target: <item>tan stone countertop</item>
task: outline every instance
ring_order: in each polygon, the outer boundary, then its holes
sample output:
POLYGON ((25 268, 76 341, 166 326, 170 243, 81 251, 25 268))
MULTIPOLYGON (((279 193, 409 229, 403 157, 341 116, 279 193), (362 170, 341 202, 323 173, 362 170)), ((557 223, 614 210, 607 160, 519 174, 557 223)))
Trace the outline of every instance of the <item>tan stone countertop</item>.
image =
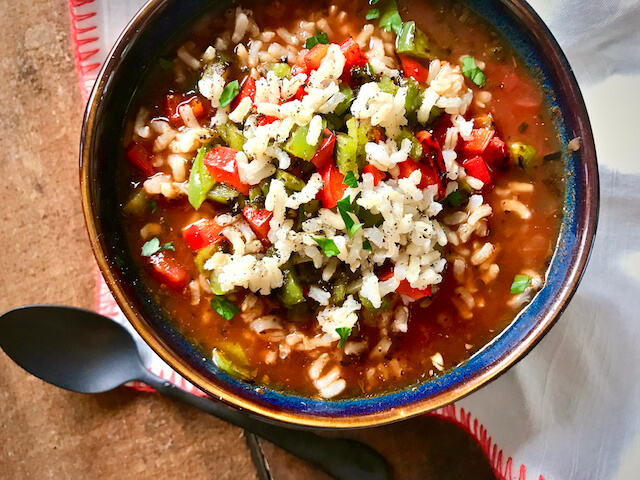
MULTIPOLYGON (((78 183, 78 147, 82 116, 82 102, 78 88, 70 37, 70 22, 67 0, 43 0, 32 2, 6 0, 0 1, 0 106, 0 206, 0 312, 23 304, 52 303, 91 308, 94 300, 95 267, 82 216, 78 183)), ((253 479, 257 477, 241 430, 206 414, 154 394, 138 393, 124 387, 99 395, 74 394, 49 385, 23 371, 0 352, 0 479, 174 479, 253 479)), ((459 427, 434 417, 424 417, 408 422, 349 435, 365 439, 386 456, 396 468, 398 479, 495 478, 478 445, 459 427)), ((262 444, 274 479, 327 479, 325 475, 267 443, 262 444)))

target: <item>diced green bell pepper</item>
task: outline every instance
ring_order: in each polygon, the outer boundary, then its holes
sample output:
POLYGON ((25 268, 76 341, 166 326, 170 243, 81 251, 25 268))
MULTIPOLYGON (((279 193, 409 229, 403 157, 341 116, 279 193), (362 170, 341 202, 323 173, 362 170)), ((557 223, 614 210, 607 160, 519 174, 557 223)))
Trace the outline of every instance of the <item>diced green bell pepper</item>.
POLYGON ((379 87, 381 91, 394 95, 396 94, 398 90, 398 86, 388 77, 382 77, 378 83, 378 87, 379 87))
POLYGON ((309 124, 302 126, 298 126, 294 131, 284 147, 284 150, 288 153, 303 160, 310 161, 313 157, 318 149, 320 141, 317 145, 310 145, 307 141, 307 136, 309 128, 309 124))
POLYGON ((286 63, 275 63, 275 64, 270 65, 269 70, 273 72, 277 77, 282 79, 290 75, 291 71, 291 67, 286 63))
POLYGON ((407 94, 405 102, 405 108, 407 113, 407 117, 410 121, 417 122, 417 113, 422 102, 422 96, 421 94, 423 89, 420 86, 414 79, 408 77, 407 82, 407 94))
POLYGON ((535 167, 537 155, 536 151, 532 146, 519 142, 509 142, 508 147, 510 155, 510 160, 511 164, 523 168, 526 172, 530 172, 535 167))
POLYGON ((276 172, 276 179, 282 180, 286 188, 293 191, 301 191, 305 187, 306 183, 302 180, 295 176, 283 170, 278 169, 276 172))
POLYGON ((346 293, 348 281, 349 280, 346 274, 340 273, 333 281, 332 289, 331 302, 334 305, 341 305, 344 301, 346 297, 346 293))
POLYGON ((204 201, 215 182, 209 173, 203 162, 206 155, 212 148, 209 146, 204 146, 199 149, 191 167, 188 183, 188 198, 191 205, 197 210, 198 210, 204 201))
POLYGON ((432 60, 441 56, 440 49, 434 44, 430 40, 422 31, 416 28, 415 22, 411 21, 403 24, 400 34, 396 37, 396 51, 399 53, 428 60, 432 60))
POLYGON ((412 132, 412 131, 405 127, 406 128, 402 128, 400 134, 394 139, 399 147, 404 139, 409 139, 411 142, 411 150, 409 156, 414 160, 419 162, 422 157, 423 149, 421 144, 412 132))
POLYGON ((382 302, 380 307, 376 308, 373 305, 367 298, 359 294, 359 300, 360 302, 366 310, 373 313, 382 311, 389 308, 390 302, 387 297, 382 297, 382 302))
POLYGON ((210 190, 207 195, 207 199, 211 200, 224 205, 231 205, 234 199, 239 196, 239 192, 232 187, 224 183, 216 183, 210 190))
POLYGON ((149 199, 143 188, 137 188, 129 197, 122 209, 126 215, 135 217, 139 219, 145 219, 151 212, 151 208, 149 204, 149 199))
POLYGON ((237 151, 242 151, 244 144, 246 140, 243 134, 235 124, 231 123, 219 125, 216 128, 217 133, 228 146, 237 151))
POLYGON ((302 227, 302 223, 310 218, 316 214, 320 208, 320 201, 316 200, 311 200, 311 201, 302 205, 298 209, 298 214, 296 222, 294 228, 296 231, 300 231, 302 227))
POLYGON ((283 271, 284 277, 284 282, 279 295, 280 300, 285 307, 289 308, 300 303, 305 302, 302 286, 293 268, 290 268, 283 271))
POLYGON ((358 142, 357 155, 357 160, 358 166, 360 170, 365 167, 366 162, 366 158, 365 145, 369 142, 375 141, 375 136, 374 129, 369 120, 361 120, 358 122, 357 133, 358 142))
POLYGON ((216 366, 231 376, 245 380, 250 380, 253 376, 249 368, 249 363, 245 354, 239 344, 231 342, 222 342, 213 350, 212 359, 216 366))
POLYGON ((210 271, 205 270, 204 265, 209 258, 211 258, 215 252, 220 251, 222 247, 219 243, 215 243, 207 246, 199 250, 196 255, 194 261, 197 268, 200 273, 206 276, 210 274, 210 271))
POLYGON ((337 105, 334 111, 335 115, 342 116, 349 108, 354 98, 353 92, 349 85, 343 82, 340 86, 340 92, 344 94, 346 98, 341 103, 337 105))
POLYGON ((358 142, 357 137, 352 137, 344 133, 336 133, 336 165, 339 171, 345 176, 348 172, 353 172, 357 177, 359 173, 358 171, 357 156, 358 142))

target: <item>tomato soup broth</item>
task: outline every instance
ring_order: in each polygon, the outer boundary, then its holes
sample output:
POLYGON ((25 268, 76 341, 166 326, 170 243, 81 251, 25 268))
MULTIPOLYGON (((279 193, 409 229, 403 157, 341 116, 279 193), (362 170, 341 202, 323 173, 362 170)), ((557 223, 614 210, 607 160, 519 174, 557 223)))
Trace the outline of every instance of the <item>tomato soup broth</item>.
MULTIPOLYGON (((413 2, 398 0, 400 19, 413 22, 438 47, 438 59, 458 66, 464 56, 472 57, 486 78, 481 87, 467 78, 466 85, 474 96, 463 118, 474 121, 474 129, 490 129, 506 148, 504 162, 490 166, 491 180, 475 193, 460 180, 459 196, 438 197, 445 208, 435 217, 447 231, 460 231, 470 194, 479 193, 492 212, 465 242, 460 235, 437 249, 446 261, 440 282, 416 299, 392 293, 388 304, 369 310, 361 307, 356 324, 349 329, 347 342, 312 345, 324 333, 316 321, 316 310, 304 310, 285 306, 277 289, 266 297, 243 287, 223 294, 239 311, 230 320, 212 305, 211 287, 202 274, 197 252, 185 237, 185 229, 201 218, 241 214, 242 208, 206 199, 196 211, 186 195, 144 194, 144 205, 132 206, 132 200, 154 174, 176 175, 171 162, 136 133, 137 110, 133 112, 124 140, 130 161, 132 141, 147 147, 151 165, 146 172, 131 160, 124 169, 123 210, 131 250, 139 260, 145 283, 185 336, 216 362, 221 369, 248 382, 298 394, 316 396, 322 391, 319 382, 333 371, 346 384, 337 394, 320 395, 327 397, 353 397, 390 391, 433 378, 469 359, 506 328, 542 285, 557 241, 562 215, 563 167, 560 142, 540 84, 502 37, 471 11, 458 3, 437 1, 413 2), (281 328, 257 332, 249 328, 249 323, 267 316, 281 328), (156 267, 167 260, 166 277, 158 277, 156 267), (400 307, 405 306, 408 319, 398 319, 400 307), (183 271, 173 274, 171 265, 178 265, 183 271), (149 241, 158 238, 155 250, 149 241)), ((361 1, 300 7, 296 2, 243 3, 253 11, 253 19, 262 32, 298 31, 302 22, 315 22, 317 35, 323 29, 319 18, 329 18, 328 43, 342 44, 348 37, 357 38, 367 24, 374 24, 374 34, 393 45, 394 35, 378 27, 379 18, 364 19, 372 7, 361 1)), ((135 104, 146 108, 148 118, 170 121, 167 114, 167 95, 186 94, 181 101, 188 101, 197 72, 182 64, 180 53, 152 75, 135 104)), ((227 24, 232 17, 202 19, 189 39, 188 50, 200 61, 219 34, 232 28, 227 24)), ((448 113, 424 128, 440 146, 445 146, 451 122, 448 113)), ((310 262, 297 264, 306 301, 317 276, 305 273, 310 262)), ((229 79, 246 77, 251 68, 239 68, 237 49, 230 52, 229 79)), ((288 171, 307 181, 309 175, 293 163, 288 171)), ((194 163, 195 151, 185 155, 187 171, 194 163)), ((198 121, 204 126, 215 113, 213 109, 198 121)), ((320 285, 331 294, 334 288, 333 279, 320 285)), ((382 270, 394 267, 388 262, 375 271, 382 280, 382 270)), ((456 149, 461 160, 465 142, 460 140, 456 149)), ((285 41, 276 34, 271 43, 285 41)), ((419 60, 427 69, 430 62, 419 60)), ((335 129, 346 133, 346 126, 335 129)), ((271 242, 263 240, 266 250, 271 242)))

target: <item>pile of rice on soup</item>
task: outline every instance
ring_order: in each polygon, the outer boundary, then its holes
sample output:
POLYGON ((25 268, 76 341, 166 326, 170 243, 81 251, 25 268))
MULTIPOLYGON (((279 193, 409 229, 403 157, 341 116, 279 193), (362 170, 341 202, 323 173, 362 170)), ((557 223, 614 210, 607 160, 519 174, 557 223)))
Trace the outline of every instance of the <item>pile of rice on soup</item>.
POLYGON ((562 215, 563 181, 562 148, 541 88, 505 40, 467 8, 454 2, 363 1, 305 4, 283 1, 241 3, 226 12, 203 17, 154 66, 135 101, 122 138, 123 183, 119 186, 131 253, 139 262, 146 285, 180 330, 220 369, 245 382, 326 400, 379 394, 435 378, 471 357, 506 327, 542 286, 557 239, 562 215))

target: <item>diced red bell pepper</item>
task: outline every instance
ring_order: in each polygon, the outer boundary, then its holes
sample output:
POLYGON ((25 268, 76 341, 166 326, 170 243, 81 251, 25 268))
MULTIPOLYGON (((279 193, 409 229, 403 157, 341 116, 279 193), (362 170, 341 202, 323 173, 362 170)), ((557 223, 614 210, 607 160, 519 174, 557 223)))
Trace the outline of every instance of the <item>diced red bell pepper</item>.
POLYGON ((174 260, 174 259, 163 252, 160 252, 153 255, 148 259, 151 266, 151 273, 156 280, 173 290, 180 290, 185 287, 189 279, 188 275, 185 269, 174 260))
POLYGON ((399 178, 408 178, 414 171, 419 170, 422 174, 421 180, 418 186, 421 190, 431 185, 438 185, 440 190, 441 183, 439 178, 433 167, 424 163, 416 162, 411 159, 405 161, 398 164, 400 172, 399 178))
POLYGON ((340 173, 337 167, 332 163, 330 163, 318 171, 322 177, 324 186, 322 190, 318 193, 318 197, 321 201, 324 207, 329 209, 334 208, 339 200, 341 200, 348 186, 343 184, 344 179, 344 175, 340 173))
POLYGON ((410 283, 406 279, 401 281, 399 287, 396 289, 396 293, 404 295, 409 297, 415 300, 419 300, 426 297, 431 297, 432 293, 431 285, 427 286, 427 288, 421 290, 416 288, 411 287, 410 283))
POLYGON ((378 185, 380 181, 384 180, 386 178, 386 174, 382 171, 378 169, 374 166, 370 164, 367 164, 363 169, 363 174, 368 173, 369 173, 373 176, 374 182, 374 186, 378 185))
POLYGON ((350 74, 352 68, 357 67, 364 67, 368 62, 366 57, 353 37, 349 37, 339 46, 345 58, 345 65, 343 70, 343 74, 350 74))
POLYGON ((402 64, 402 68, 406 76, 414 79, 420 84, 425 83, 428 77, 429 71, 419 62, 414 59, 404 55, 398 55, 402 64))
POLYGON ((495 135, 489 143, 482 156, 488 167, 499 168, 497 167, 502 167, 506 164, 509 154, 506 143, 497 137, 495 135))
POLYGON ((247 205, 242 210, 244 218, 245 218, 256 235, 262 240, 267 239, 270 228, 269 223, 274 214, 270 211, 265 209, 257 209, 247 205))
POLYGON ((238 171, 238 167, 236 159, 237 151, 228 147, 217 146, 206 154, 203 162, 213 179, 219 182, 223 182, 229 184, 241 193, 248 195, 250 187, 251 186, 241 181, 238 171))
POLYGON ((310 161, 315 165, 318 170, 322 169, 332 160, 336 139, 336 135, 328 129, 324 129, 324 138, 320 146, 310 161))
POLYGON ((262 126, 270 124, 278 120, 278 118, 273 116, 262 115, 260 115, 257 121, 257 126, 262 126))
POLYGON ((251 98, 252 106, 255 107, 256 84, 254 79, 249 76, 244 80, 240 92, 236 98, 231 102, 231 110, 233 111, 240 103, 244 98, 251 98))
POLYGON ((426 157, 437 172, 442 173, 446 172, 446 168, 441 148, 434 136, 429 132, 425 130, 417 133, 416 137, 420 142, 423 148, 423 158, 426 157))
MULTIPOLYGON (((418 300, 427 297, 431 297, 432 293, 432 289, 430 285, 426 288, 421 290, 416 288, 411 287, 410 283, 405 279, 401 280, 399 285, 395 292, 409 297, 414 300, 418 300)), ((385 281, 391 278, 394 274, 393 270, 389 270, 379 275, 380 281, 385 281)))
POLYGON ((319 67, 323 58, 325 57, 329 47, 329 44, 317 44, 310 50, 306 53, 303 59, 303 67, 305 73, 309 73, 319 67))
POLYGON ((462 146, 462 151, 465 157, 470 158, 477 156, 482 155, 486 149, 494 135, 495 131, 493 129, 483 128, 472 129, 471 133, 473 140, 465 141, 462 146))
POLYGON ((492 182, 490 174, 488 170, 485 162, 481 156, 477 156, 473 158, 462 161, 462 166, 466 169, 467 174, 483 182, 485 186, 489 186, 492 182))
POLYGON ((301 85, 298 89, 295 94, 292 98, 302 101, 302 100, 308 93, 306 90, 304 85, 301 85))
POLYGON ((154 171, 151 162, 151 155, 144 146, 136 142, 132 142, 126 149, 126 156, 131 165, 135 167, 148 176, 153 175, 154 171))
POLYGON ((219 225, 214 219, 201 219, 187 226, 183 231, 183 236, 190 247, 194 250, 199 250, 213 244, 225 240, 225 237, 220 234, 224 227, 219 225))
POLYGON ((203 97, 197 94, 187 95, 187 96, 180 94, 170 94, 165 97, 165 114, 172 125, 179 126, 183 124, 182 118, 179 112, 179 107, 183 105, 189 105, 196 119, 201 120, 205 118, 209 114, 210 108, 209 102, 203 97))

